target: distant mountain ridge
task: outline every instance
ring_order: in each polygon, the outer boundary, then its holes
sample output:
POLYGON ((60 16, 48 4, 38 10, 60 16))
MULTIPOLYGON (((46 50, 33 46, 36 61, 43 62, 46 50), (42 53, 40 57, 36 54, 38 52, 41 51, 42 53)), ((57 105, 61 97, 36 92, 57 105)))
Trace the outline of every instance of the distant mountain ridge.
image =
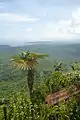
POLYGON ((15 54, 20 52, 29 50, 30 51, 42 53, 46 53, 50 56, 48 57, 53 60, 53 59, 64 60, 70 59, 74 60, 75 59, 79 60, 80 58, 80 44, 57 44, 46 42, 48 43, 44 42, 34 42, 36 43, 30 42, 30 44, 27 44, 23 46, 18 46, 18 47, 16 46, 12 47, 8 45, 0 45, 0 57, 5 56, 3 57, 7 56, 5 57, 9 56, 9 57, 15 54))

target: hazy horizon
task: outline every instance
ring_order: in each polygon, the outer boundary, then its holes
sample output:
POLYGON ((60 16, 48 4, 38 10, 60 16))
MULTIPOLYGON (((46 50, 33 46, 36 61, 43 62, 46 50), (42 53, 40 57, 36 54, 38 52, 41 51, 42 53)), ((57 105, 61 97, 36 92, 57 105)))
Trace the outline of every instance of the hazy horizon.
POLYGON ((5 42, 1 43, 0 41, 0 45, 4 45, 15 46, 22 46, 34 44, 41 44, 39 43, 44 44, 53 44, 55 45, 62 44, 60 45, 64 44, 62 45, 69 44, 80 44, 79 40, 75 41, 77 40, 72 41, 74 40, 70 41, 63 41, 59 40, 61 41, 57 40, 59 41, 47 40, 36 41, 34 40, 35 41, 31 40, 33 41, 21 42, 7 42, 3 43, 5 42))

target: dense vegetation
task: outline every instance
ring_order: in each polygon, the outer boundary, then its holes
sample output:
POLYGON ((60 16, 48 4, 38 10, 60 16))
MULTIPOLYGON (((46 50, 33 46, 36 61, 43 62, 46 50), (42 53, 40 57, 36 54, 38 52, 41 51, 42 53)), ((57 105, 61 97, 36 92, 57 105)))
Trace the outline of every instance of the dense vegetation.
MULTIPOLYGON (((65 88, 69 91, 71 92, 73 85, 77 85, 80 84, 80 65, 79 61, 69 62, 57 62, 53 60, 53 64, 51 56, 47 59, 43 60, 44 61, 40 60, 40 64, 36 66, 36 70, 34 83, 33 90, 33 99, 31 100, 30 98, 28 86, 27 81, 27 74, 25 70, 21 70, 12 66, 12 65, 9 60, 13 55, 17 53, 16 50, 13 49, 12 51, 9 50, 5 55, 5 51, 1 56, 0 63, 0 120, 6 119, 7 120, 30 120, 32 119, 31 110, 34 109, 34 119, 37 120, 80 120, 80 95, 78 94, 71 97, 66 101, 65 100, 52 106, 45 104, 45 99, 48 94, 54 93, 65 88), (45 61, 48 61, 46 65, 45 62, 45 61), (47 66, 51 65, 53 66, 49 67, 47 66), (10 54, 8 54, 9 51, 10 54)), ((18 52, 22 50, 24 49, 19 50, 18 48, 18 52)), ((4 50, 7 49, 9 48, 5 48, 4 50)), ((42 54, 44 52, 43 50, 42 54)), ((37 50, 32 50, 35 51, 37 50)))

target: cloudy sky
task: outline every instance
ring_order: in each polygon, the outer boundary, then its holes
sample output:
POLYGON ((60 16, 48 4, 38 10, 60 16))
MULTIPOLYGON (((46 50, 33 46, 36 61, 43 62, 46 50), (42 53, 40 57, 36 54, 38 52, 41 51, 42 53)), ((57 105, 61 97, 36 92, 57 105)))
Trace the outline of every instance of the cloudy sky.
POLYGON ((32 41, 50 40, 57 41, 76 41, 76 38, 79 42, 80 34, 80 0, 0 0, 0 44, 21 44, 25 42, 32 41))

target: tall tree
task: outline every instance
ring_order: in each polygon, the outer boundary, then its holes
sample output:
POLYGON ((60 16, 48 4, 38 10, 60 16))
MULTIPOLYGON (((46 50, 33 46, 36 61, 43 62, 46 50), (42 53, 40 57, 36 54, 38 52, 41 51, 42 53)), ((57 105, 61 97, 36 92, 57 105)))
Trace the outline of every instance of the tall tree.
MULTIPOLYGON (((33 88, 34 80, 35 72, 36 64, 38 64, 38 60, 41 59, 42 59, 48 56, 49 55, 41 54, 34 53, 27 51, 29 52, 23 52, 20 54, 15 55, 11 60, 11 61, 14 65, 15 66, 26 71, 27 71, 27 79, 30 96, 30 99, 33 105, 33 100, 32 102, 33 96, 33 88)), ((31 112, 32 116, 32 120, 34 120, 34 114, 32 110, 31 112)))

